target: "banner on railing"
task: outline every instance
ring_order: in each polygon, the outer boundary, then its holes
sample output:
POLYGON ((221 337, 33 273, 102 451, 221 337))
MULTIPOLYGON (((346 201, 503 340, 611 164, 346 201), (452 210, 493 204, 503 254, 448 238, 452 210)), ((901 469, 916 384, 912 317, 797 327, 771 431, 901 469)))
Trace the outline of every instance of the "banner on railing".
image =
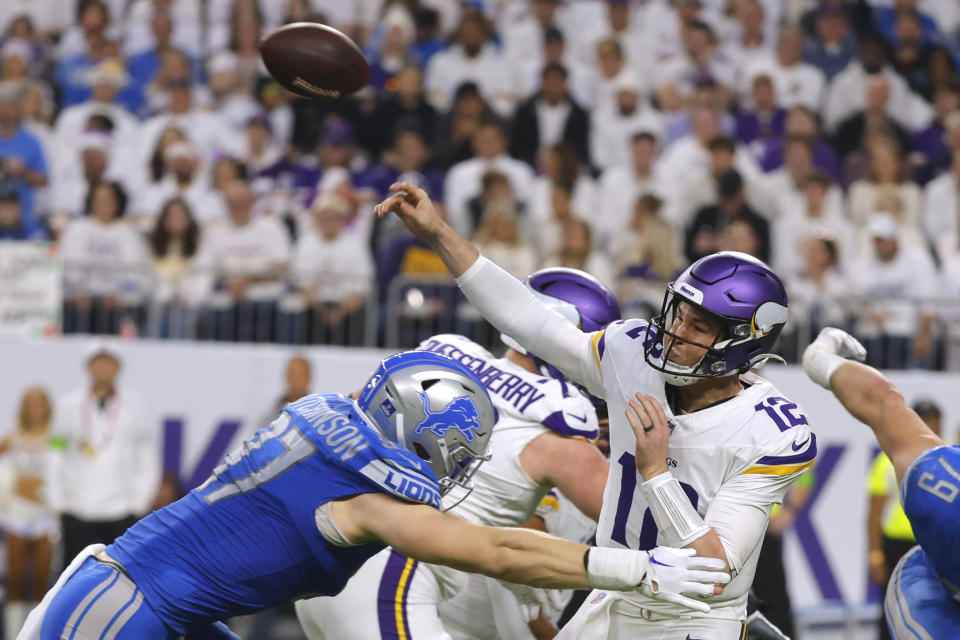
MULTIPOLYGON (((122 359, 119 388, 134 390, 144 399, 148 419, 162 434, 164 465, 190 487, 202 482, 226 452, 271 420, 283 388, 285 365, 292 355, 303 355, 312 365, 312 390, 348 393, 360 387, 388 351, 329 347, 300 349, 268 345, 242 345, 221 343, 130 340, 115 342, 122 359)), ((816 485, 810 501, 786 535, 785 546, 789 585, 795 607, 863 603, 875 595, 867 580, 866 509, 865 476, 878 446, 870 430, 850 416, 829 392, 811 383, 799 367, 768 366, 763 371, 786 398, 797 403, 817 435, 816 485)), ((67 338, 0 344, 0 360, 10 366, 0 367, 0 436, 13 423, 22 390, 37 383, 47 388, 55 400, 72 389, 89 384, 85 366, 89 339, 67 338)), ((945 439, 954 439, 960 414, 960 374, 917 372, 892 372, 890 376, 902 390, 908 402, 927 396, 942 404, 945 439)))
POLYGON ((51 251, 50 245, 39 243, 11 242, 0 242, 0 339, 23 338, 57 334, 60 330, 60 320, 62 304, 62 269, 60 261, 51 251))

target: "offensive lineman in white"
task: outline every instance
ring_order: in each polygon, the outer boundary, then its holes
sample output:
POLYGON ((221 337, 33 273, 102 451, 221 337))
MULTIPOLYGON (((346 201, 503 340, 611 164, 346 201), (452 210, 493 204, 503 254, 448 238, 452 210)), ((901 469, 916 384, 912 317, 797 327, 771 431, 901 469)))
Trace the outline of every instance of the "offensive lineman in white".
MULTIPOLYGON (((510 347, 501 359, 462 335, 444 334, 427 339, 417 348, 452 357, 475 372, 487 388, 499 416, 491 437, 492 458, 480 466, 473 478, 474 490, 453 507, 452 513, 473 522, 493 526, 520 526, 529 520, 549 488, 557 487, 594 520, 599 519, 609 463, 592 443, 599 436, 596 412, 587 396, 559 377, 548 377, 549 366, 505 337, 510 347)), ((533 638, 514 596, 532 598, 535 594, 523 587, 510 591, 497 580, 473 576, 444 567, 417 563, 388 548, 367 562, 339 595, 296 602, 296 611, 310 640, 351 637, 360 640, 394 637, 403 628, 409 637, 439 640, 446 638, 533 638), (437 606, 450 599, 441 620, 437 606), (406 582, 400 568, 409 565, 406 582)), ((570 269, 554 268, 537 271, 526 279, 527 286, 538 297, 584 331, 593 332, 620 318, 620 309, 613 295, 590 275, 570 269)))
POLYGON ((745 633, 746 603, 770 509, 783 498, 793 481, 814 462, 817 442, 802 412, 770 383, 749 371, 771 357, 768 352, 787 319, 787 298, 780 279, 763 263, 745 254, 725 252, 708 256, 691 266, 668 287, 660 314, 650 324, 639 319, 615 322, 602 331, 586 335, 543 305, 511 276, 481 256, 475 247, 441 220, 425 192, 404 182, 390 186, 394 193, 374 209, 379 216, 394 210, 411 232, 429 243, 442 259, 468 298, 493 325, 608 402, 611 421, 611 464, 597 535, 598 546, 644 548, 665 545, 696 548, 698 555, 722 559, 734 577, 721 595, 704 598, 712 607, 711 612, 691 612, 673 604, 640 595, 595 591, 558 637, 563 638, 741 639, 745 633))

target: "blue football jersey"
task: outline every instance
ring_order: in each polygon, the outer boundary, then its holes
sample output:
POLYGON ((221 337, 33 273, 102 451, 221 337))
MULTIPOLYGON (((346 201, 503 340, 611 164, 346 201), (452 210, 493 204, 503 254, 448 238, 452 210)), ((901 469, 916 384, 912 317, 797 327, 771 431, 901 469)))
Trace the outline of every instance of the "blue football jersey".
POLYGON ((957 539, 960 534, 960 446, 941 446, 929 449, 916 458, 904 475, 901 485, 901 497, 904 510, 911 523, 917 542, 923 549, 930 564, 941 579, 951 585, 954 591, 960 590, 960 550, 957 546, 957 539))
POLYGON ((897 640, 938 640, 958 637, 960 633, 960 603, 955 600, 950 591, 939 578, 923 549, 917 545, 901 559, 891 576, 887 589, 884 606, 887 624, 893 638, 897 640))
POLYGON ((440 507, 440 492, 435 476, 421 459, 384 438, 366 421, 352 400, 337 394, 311 394, 287 406, 277 420, 230 453, 207 481, 182 499, 142 519, 108 547, 107 552, 123 565, 161 618, 180 634, 190 625, 261 610, 307 594, 332 595, 340 591, 350 576, 384 545, 379 542, 351 547, 335 547, 322 536, 314 520, 317 508, 331 500, 364 493, 382 492, 405 500, 440 507))

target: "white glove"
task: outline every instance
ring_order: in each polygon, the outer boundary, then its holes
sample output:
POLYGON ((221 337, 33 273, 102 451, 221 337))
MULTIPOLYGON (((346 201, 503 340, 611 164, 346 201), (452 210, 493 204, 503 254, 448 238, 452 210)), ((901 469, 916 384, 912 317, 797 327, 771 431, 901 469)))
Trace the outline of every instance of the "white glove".
POLYGON ((680 595, 684 593, 706 596, 714 596, 714 584, 726 584, 731 580, 730 574, 722 571, 725 565, 724 561, 718 558, 706 557, 696 557, 696 550, 691 548, 657 547, 650 552, 649 567, 640 587, 641 593, 658 600, 665 601, 703 612, 710 612, 710 606, 706 603, 680 595))
POLYGON ((832 327, 826 327, 820 333, 816 339, 805 349, 803 357, 803 366, 808 376, 812 381, 829 390, 829 380, 833 373, 849 358, 861 361, 865 359, 867 353, 863 345, 852 336, 840 329, 832 327))
POLYGON ((730 581, 730 574, 722 571, 725 564, 721 559, 707 557, 694 557, 697 550, 688 548, 680 549, 659 546, 650 552, 592 546, 587 557, 587 569, 591 585, 599 589, 622 590, 638 589, 647 596, 703 612, 709 612, 709 604, 684 597, 679 594, 713 595, 713 584, 725 584, 730 581))

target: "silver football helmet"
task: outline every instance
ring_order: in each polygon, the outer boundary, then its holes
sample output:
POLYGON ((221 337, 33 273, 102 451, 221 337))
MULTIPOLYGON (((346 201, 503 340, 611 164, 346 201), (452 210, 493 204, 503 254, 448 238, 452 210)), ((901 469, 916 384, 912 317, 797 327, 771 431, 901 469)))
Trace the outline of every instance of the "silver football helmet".
POLYGON ((357 398, 357 403, 383 436, 425 460, 435 475, 443 495, 454 487, 472 491, 471 477, 481 463, 489 458, 489 440, 498 415, 484 386, 472 371, 454 359, 438 354, 420 351, 412 351, 395 355, 382 361, 357 398))

